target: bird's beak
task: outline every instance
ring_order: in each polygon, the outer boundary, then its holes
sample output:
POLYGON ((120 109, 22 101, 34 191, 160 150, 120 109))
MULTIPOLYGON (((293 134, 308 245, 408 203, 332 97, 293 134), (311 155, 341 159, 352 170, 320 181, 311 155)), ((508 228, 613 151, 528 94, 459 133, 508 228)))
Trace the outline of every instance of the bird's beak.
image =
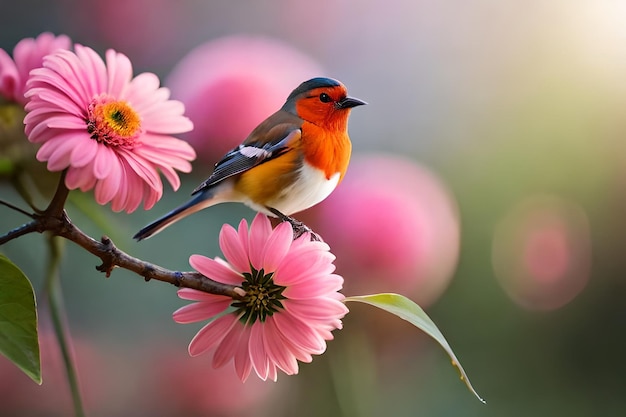
POLYGON ((341 109, 345 109, 354 107, 367 104, 366 102, 356 98, 350 97, 346 97, 336 103, 336 108, 341 109))

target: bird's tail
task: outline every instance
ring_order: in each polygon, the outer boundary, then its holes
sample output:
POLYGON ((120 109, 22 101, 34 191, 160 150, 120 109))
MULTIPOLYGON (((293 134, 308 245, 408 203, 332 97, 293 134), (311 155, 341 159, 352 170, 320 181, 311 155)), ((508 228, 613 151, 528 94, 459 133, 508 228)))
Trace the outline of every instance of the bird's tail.
POLYGON ((217 203, 217 201, 213 201, 212 197, 213 197, 212 193, 206 191, 198 194, 188 202, 176 208, 143 228, 132 237, 138 241, 146 239, 160 232, 168 226, 189 215, 217 203))

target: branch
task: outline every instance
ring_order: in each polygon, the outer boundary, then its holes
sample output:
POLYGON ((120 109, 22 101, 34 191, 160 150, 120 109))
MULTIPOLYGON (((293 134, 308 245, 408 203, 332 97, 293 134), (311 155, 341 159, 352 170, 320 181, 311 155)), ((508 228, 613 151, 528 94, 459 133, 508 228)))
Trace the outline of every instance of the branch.
POLYGON ((226 296, 236 299, 241 299, 240 289, 234 286, 221 283, 212 280, 195 271, 186 272, 172 271, 129 255, 115 246, 111 239, 104 235, 99 242, 83 232, 71 222, 64 210, 59 217, 53 217, 46 213, 33 214, 34 220, 7 233, 0 237, 0 245, 28 233, 35 232, 43 233, 47 231, 54 235, 70 240, 102 260, 102 264, 96 267, 97 271, 104 272, 108 278, 115 267, 119 267, 134 272, 143 277, 147 281, 156 280, 170 283, 178 287, 186 287, 213 294, 226 296))
POLYGON ((3 200, 0 200, 0 205, 3 205, 26 216, 32 218, 33 218, 32 214, 10 203, 3 200))
MULTIPOLYGON (((48 207, 43 212, 31 214, 20 209, 16 210, 30 216, 33 220, 0 236, 0 246, 20 236, 34 232, 42 233, 47 231, 56 236, 60 236, 75 243, 102 260, 102 264, 96 267, 97 271, 104 272, 108 278, 115 267, 119 267, 134 272, 143 277, 147 281, 156 280, 170 283, 178 287, 186 287, 213 294, 226 296, 236 299, 241 299, 243 293, 240 288, 214 281, 195 271, 187 272, 172 271, 131 256, 117 248, 109 237, 103 236, 101 241, 97 241, 83 232, 73 224, 63 209, 69 191, 64 185, 64 175, 62 175, 56 193, 48 207)), ((12 205, 4 203, 8 208, 17 209, 12 205)))
POLYGON ((79 245, 102 260, 102 264, 95 268, 99 271, 105 273, 108 278, 115 267, 120 267, 136 273, 148 281, 152 279, 170 283, 178 287, 186 287, 214 294, 227 296, 238 299, 242 298, 234 286, 223 284, 212 280, 195 271, 187 272, 172 271, 134 257, 117 248, 110 238, 103 236, 99 242, 84 233, 74 225, 64 213, 63 227, 59 229, 57 234, 79 245))
POLYGON ((38 220, 34 220, 31 222, 27 223, 12 230, 11 230, 4 235, 0 236, 0 246, 18 237, 34 232, 42 232, 45 230, 41 230, 38 220))

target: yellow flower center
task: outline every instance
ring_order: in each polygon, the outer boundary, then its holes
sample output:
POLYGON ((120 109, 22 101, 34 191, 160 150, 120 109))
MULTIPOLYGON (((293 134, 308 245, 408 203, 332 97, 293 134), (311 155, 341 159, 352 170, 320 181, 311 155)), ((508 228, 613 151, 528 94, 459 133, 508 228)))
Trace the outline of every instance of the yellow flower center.
POLYGON ((87 129, 93 139, 101 143, 116 147, 119 146, 132 147, 135 145, 135 141, 142 133, 140 116, 127 101, 119 101, 105 94, 97 96, 93 99, 89 106, 88 111, 87 129))

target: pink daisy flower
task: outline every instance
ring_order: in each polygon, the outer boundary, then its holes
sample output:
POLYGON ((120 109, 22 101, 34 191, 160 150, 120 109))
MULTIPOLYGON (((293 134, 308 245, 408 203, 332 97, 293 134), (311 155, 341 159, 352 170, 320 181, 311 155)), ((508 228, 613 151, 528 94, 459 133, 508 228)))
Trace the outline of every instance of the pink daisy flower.
POLYGON ((159 171, 165 176, 175 190, 181 185, 176 171, 189 172, 196 153, 188 143, 169 135, 190 131, 194 125, 183 115, 184 106, 180 101, 169 100, 169 89, 159 87, 159 78, 153 73, 143 73, 133 78, 131 62, 127 57, 112 50, 106 51, 106 64, 93 49, 75 44, 76 53, 65 50, 44 57, 43 68, 33 70, 27 85, 26 97, 31 100, 26 104, 25 131, 30 142, 42 144, 37 154, 38 161, 47 161, 47 168, 51 171, 67 170, 65 184, 69 189, 94 190, 96 201, 100 204, 111 202, 113 211, 135 211, 142 201, 145 209, 149 209, 162 197, 163 189, 159 171))
POLYGON ((188 323, 206 320, 219 316, 203 327, 189 344, 189 354, 195 356, 213 350, 213 367, 218 368, 233 360, 236 372, 241 380, 245 381, 253 368, 261 379, 276 380, 278 368, 289 375, 298 373, 297 361, 310 362, 313 355, 325 352, 326 340, 333 339, 331 331, 342 327, 341 319, 348 311, 342 301, 345 297, 338 291, 342 288, 343 278, 334 273, 334 258, 325 242, 311 241, 308 232, 294 241, 292 226, 285 221, 272 230, 269 218, 259 213, 253 221, 249 231, 246 220, 242 220, 237 231, 231 225, 223 225, 218 241, 227 261, 196 255, 190 257, 190 265, 204 275, 214 280, 241 287, 242 300, 238 300, 185 288, 178 291, 179 298, 197 302, 180 308, 172 316, 177 323, 188 323))
POLYGON ((29 77, 29 72, 33 69, 42 67, 43 57, 59 49, 69 49, 71 46, 71 41, 69 37, 62 35, 55 37, 52 33, 46 32, 41 34, 36 38, 26 38, 17 43, 13 51, 13 59, 2 49, 0 49, 0 96, 6 100, 18 103, 24 105, 28 101, 24 96, 26 83, 29 77))

